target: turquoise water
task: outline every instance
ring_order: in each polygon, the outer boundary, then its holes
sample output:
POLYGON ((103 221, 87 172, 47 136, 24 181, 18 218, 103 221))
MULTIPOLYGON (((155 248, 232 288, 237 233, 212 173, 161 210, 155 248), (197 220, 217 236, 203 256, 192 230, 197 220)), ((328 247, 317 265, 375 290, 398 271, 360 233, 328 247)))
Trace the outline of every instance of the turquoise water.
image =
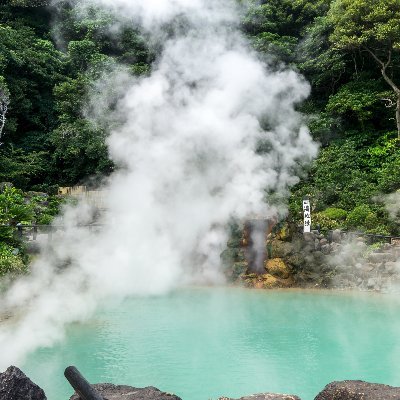
POLYGON ((147 298, 132 298, 118 304, 109 304, 85 324, 77 324, 69 327, 65 341, 51 348, 41 349, 30 356, 23 368, 26 373, 46 391, 49 400, 67 400, 72 391, 62 374, 66 366, 75 365, 92 382, 110 382, 141 387, 153 385, 165 391, 175 393, 185 400, 204 400, 225 396, 237 397, 258 392, 283 392, 297 394, 304 400, 312 399, 328 383, 333 380, 358 379, 400 386, 400 298, 384 295, 315 291, 263 291, 223 288, 195 288, 178 291, 167 296, 147 298))

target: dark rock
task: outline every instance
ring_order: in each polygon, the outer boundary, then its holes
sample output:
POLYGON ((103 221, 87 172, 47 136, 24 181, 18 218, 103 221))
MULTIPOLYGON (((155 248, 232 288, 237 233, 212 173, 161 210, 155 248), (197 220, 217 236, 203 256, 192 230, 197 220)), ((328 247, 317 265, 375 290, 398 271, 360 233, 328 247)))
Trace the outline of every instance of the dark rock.
POLYGON ((322 238, 320 241, 320 245, 322 246, 328 244, 328 240, 326 238, 322 238))
POLYGON ((40 197, 47 198, 48 196, 48 194, 44 192, 30 191, 29 191, 24 194, 28 197, 40 197))
MULTIPOLYGON (((260 394, 256 394, 248 396, 242 397, 237 400, 301 400, 298 396, 285 394, 284 394, 262 393, 260 394)), ((233 400, 235 399, 225 398, 227 397, 222 397, 218 399, 221 400, 233 400)))
POLYGON ((0 400, 46 400, 45 392, 38 386, 31 381, 21 370, 14 366, 10 366, 4 373, 0 373, 0 400))
POLYGON ((331 252, 333 252, 337 251, 341 248, 341 244, 339 243, 333 242, 330 244, 330 248, 331 252))
POLYGON ((337 229, 335 229, 334 231, 333 229, 332 236, 332 241, 338 243, 340 243, 342 238, 342 235, 341 230, 337 229))
MULTIPOLYGON (((178 396, 160 391, 160 390, 154 387, 138 388, 133 387, 124 385, 116 385, 108 383, 104 383, 102 384, 94 384, 93 387, 103 396, 104 400, 181 400, 178 396)), ((80 400, 80 397, 75 393, 69 400, 80 400)))
POLYGON ((307 242, 314 242, 315 238, 315 234, 311 232, 305 232, 303 235, 304 240, 307 242))
POLYGON ((301 253, 296 253, 286 258, 286 261, 293 267, 297 269, 304 267, 306 265, 306 261, 304 255, 301 253))
POLYGON ((370 289, 376 289, 377 287, 377 283, 375 279, 371 278, 369 278, 367 284, 367 288, 370 289))
POLYGON ((388 273, 392 274, 398 271, 398 267, 396 262, 386 262, 385 267, 385 269, 388 273))
POLYGON ((293 245, 290 243, 278 240, 272 240, 274 241, 270 241, 271 250, 273 258, 274 257, 281 257, 279 258, 291 256, 290 255, 294 252, 293 245))
POLYGON ((314 244, 310 242, 308 242, 308 243, 303 249, 303 251, 305 254, 310 253, 314 251, 314 244))
POLYGON ((2 192, 7 188, 12 188, 13 186, 13 184, 9 182, 0 182, 0 192, 2 192))
POLYGON ((326 255, 330 253, 331 249, 330 245, 329 244, 325 244, 321 246, 321 252, 326 255))
POLYGON ((362 381, 344 381, 340 382, 333 382, 327 385, 322 392, 318 394, 315 400, 400 400, 400 387, 392 387, 387 385, 370 383, 362 381))
POLYGON ((41 250, 40 243, 36 241, 29 241, 25 243, 25 247, 28 254, 39 254, 41 250))
POLYGON ((393 261, 393 255, 388 253, 381 253, 373 252, 375 253, 371 253, 368 257, 368 259, 370 262, 378 264, 383 263, 387 261, 393 261))

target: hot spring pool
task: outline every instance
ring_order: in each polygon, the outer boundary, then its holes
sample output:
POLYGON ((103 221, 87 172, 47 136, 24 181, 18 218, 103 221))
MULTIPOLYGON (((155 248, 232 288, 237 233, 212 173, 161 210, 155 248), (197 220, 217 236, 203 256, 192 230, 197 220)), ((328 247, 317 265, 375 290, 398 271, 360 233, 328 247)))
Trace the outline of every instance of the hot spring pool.
POLYGON ((297 394, 304 400, 312 399, 328 383, 333 380, 358 379, 400 386, 400 297, 372 294, 314 291, 263 291, 223 288, 195 288, 178 291, 166 296, 147 298, 132 298, 121 303, 109 304, 85 324, 77 324, 69 327, 65 341, 51 348, 41 349, 30 356, 22 369, 45 390, 49 400, 67 400, 73 391, 62 375, 66 366, 75 365, 92 382, 110 382, 141 387, 153 385, 167 392, 174 392, 185 400, 205 400, 222 396, 238 397, 259 392, 283 392, 297 394))

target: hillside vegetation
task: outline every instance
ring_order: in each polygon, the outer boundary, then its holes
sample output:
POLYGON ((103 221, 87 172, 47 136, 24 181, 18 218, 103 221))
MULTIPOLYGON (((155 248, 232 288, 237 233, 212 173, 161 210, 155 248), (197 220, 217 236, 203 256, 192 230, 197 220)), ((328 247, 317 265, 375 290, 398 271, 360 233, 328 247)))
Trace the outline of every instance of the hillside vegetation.
MULTIPOLYGON (((242 30, 260 57, 276 69, 291 67, 304 75, 312 87, 311 97, 299 107, 315 139, 321 144, 320 156, 307 169, 288 202, 290 220, 301 223, 301 199, 308 196, 311 200, 315 224, 326 230, 338 227, 395 235, 400 234, 399 226, 389 219, 384 197, 400 189, 400 2, 395 0, 251 0, 242 21, 242 30)), ((115 34, 110 28, 115 22, 113 16, 94 8, 84 19, 77 18, 76 11, 68 2, 59 2, 55 10, 41 1, 11 0, 0 6, 0 182, 11 182, 15 188, 10 199, 29 209, 29 201, 21 201, 22 191, 54 192, 58 186, 70 186, 110 174, 115 167, 108 157, 105 141, 106 129, 84 117, 90 94, 97 90, 95 81, 117 64, 125 65, 132 75, 148 74, 157 55, 157 49, 149 47, 145 37, 133 27, 127 26, 115 34)), ((14 256, 12 237, 1 239, 0 255, 14 256)), ((0 222, 7 224, 13 219, 0 206, 0 222)), ((3 198, 11 193, 8 185, 2 185, 3 198)))

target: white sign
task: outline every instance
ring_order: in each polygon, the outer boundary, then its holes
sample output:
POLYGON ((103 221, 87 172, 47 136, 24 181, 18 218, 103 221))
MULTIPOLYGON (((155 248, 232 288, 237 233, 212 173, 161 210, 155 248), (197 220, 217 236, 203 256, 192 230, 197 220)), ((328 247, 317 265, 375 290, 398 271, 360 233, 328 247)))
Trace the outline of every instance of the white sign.
POLYGON ((311 212, 310 201, 308 200, 303 200, 303 205, 304 223, 304 233, 309 232, 311 232, 311 212))

